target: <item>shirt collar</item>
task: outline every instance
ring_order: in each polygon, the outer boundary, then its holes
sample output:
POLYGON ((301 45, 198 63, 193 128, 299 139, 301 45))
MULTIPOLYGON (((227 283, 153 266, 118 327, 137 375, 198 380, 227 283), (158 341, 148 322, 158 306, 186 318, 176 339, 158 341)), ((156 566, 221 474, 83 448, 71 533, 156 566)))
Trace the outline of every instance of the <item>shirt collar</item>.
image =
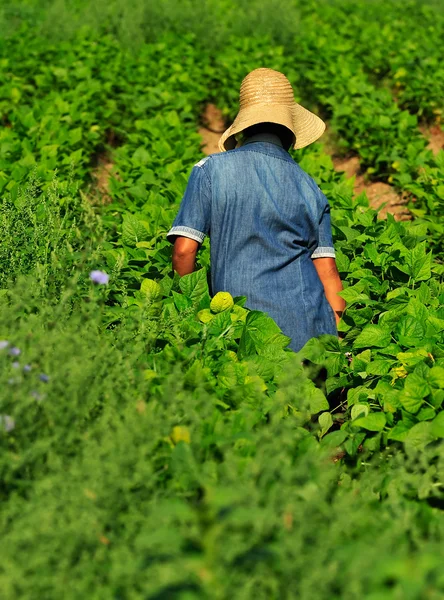
POLYGON ((242 143, 245 145, 255 142, 268 142, 274 144, 283 148, 283 146, 279 136, 271 133, 263 133, 259 133, 249 137, 242 143))

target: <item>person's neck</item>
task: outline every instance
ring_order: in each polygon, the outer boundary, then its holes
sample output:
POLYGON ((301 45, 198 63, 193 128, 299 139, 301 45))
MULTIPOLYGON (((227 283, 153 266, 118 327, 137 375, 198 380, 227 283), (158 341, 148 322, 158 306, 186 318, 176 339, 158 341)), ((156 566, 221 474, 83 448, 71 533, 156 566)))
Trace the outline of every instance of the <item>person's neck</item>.
POLYGON ((272 133, 264 132, 263 133, 259 133, 248 137, 244 140, 243 145, 254 142, 267 142, 272 143, 281 147, 283 147, 281 140, 278 135, 272 133))

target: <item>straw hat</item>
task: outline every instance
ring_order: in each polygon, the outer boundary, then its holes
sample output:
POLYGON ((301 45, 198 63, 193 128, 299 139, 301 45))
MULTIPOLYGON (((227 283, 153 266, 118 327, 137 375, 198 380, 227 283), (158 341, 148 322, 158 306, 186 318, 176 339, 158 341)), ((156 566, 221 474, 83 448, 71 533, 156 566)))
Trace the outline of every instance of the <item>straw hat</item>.
POLYGON ((305 147, 320 137, 324 131, 326 126, 322 119, 295 102, 293 90, 290 82, 284 74, 269 68, 259 68, 252 71, 243 79, 240 90, 240 109, 233 123, 222 135, 219 141, 219 150, 224 151, 232 149, 236 146, 235 134, 257 123, 269 122, 283 125, 292 131, 295 136, 294 148, 297 149, 305 147))

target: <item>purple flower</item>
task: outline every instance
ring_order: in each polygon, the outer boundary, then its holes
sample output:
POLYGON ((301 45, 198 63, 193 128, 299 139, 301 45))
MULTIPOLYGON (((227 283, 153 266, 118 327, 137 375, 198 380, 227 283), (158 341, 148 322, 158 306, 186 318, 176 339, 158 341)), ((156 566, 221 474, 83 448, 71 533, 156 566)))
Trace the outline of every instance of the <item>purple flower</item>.
POLYGON ((23 370, 26 372, 29 372, 31 369, 32 368, 31 365, 27 364, 23 366, 23 370))
POLYGON ((39 377, 41 381, 45 382, 46 384, 49 380, 49 376, 43 373, 41 373, 39 377))
POLYGON ((0 350, 2 350, 8 347, 9 346, 9 342, 5 340, 0 340, 0 350))
POLYGON ((12 367, 14 368, 18 368, 20 367, 20 363, 18 361, 14 361, 13 363, 12 361, 12 367))
POLYGON ((12 431, 15 427, 15 422, 13 418, 9 415, 0 415, 0 426, 2 426, 4 430, 4 431, 8 432, 12 431))
POLYGON ((90 278, 93 283, 100 284, 107 284, 109 281, 109 275, 106 273, 102 271, 98 270, 94 270, 90 272, 90 278))
POLYGON ((21 350, 18 347, 12 346, 9 351, 9 354, 12 356, 18 356, 21 354, 21 350))

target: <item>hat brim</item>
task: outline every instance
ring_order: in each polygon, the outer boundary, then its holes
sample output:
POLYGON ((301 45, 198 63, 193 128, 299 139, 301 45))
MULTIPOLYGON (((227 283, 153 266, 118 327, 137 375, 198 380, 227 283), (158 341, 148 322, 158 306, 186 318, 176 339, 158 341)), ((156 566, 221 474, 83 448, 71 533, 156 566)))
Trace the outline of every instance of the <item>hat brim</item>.
POLYGON ((295 136, 296 140, 293 146, 294 149, 300 149, 316 141, 325 131, 326 125, 324 121, 316 115, 295 102, 292 106, 277 104, 254 105, 243 108, 241 108, 232 124, 222 135, 218 143, 220 151, 226 151, 235 148, 236 144, 235 135, 247 128, 258 123, 269 122, 282 125, 291 130, 295 136))

